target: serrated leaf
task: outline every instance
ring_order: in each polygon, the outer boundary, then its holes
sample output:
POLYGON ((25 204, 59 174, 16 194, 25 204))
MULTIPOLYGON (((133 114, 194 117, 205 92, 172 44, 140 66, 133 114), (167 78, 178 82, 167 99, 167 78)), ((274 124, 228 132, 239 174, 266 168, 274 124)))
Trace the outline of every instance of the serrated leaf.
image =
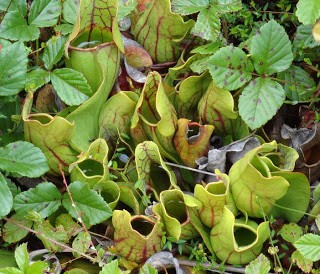
POLYGON ((26 273, 27 267, 28 269, 29 261, 29 256, 27 248, 27 243, 23 243, 16 248, 15 253, 15 258, 18 266, 20 270, 24 273, 26 273))
POLYGON ((65 21, 71 24, 73 24, 76 22, 78 15, 78 10, 79 0, 65 0, 62 5, 63 9, 62 11, 63 17, 65 21))
POLYGON ((29 232, 27 229, 23 228, 24 227, 32 229, 31 228, 33 223, 34 222, 25 218, 26 217, 19 216, 16 214, 12 215, 3 227, 3 239, 8 243, 13 243, 18 242, 24 238, 25 237, 26 237, 29 232))
POLYGON ((26 81, 25 86, 25 90, 28 91, 34 91, 50 81, 50 76, 49 72, 42 69, 42 68, 39 67, 27 73, 26 81))
POLYGON ((296 248, 305 258, 310 260, 314 262, 320 260, 320 236, 314 234, 308 233, 304 235, 303 235, 299 240, 294 243, 294 245, 296 248))
POLYGON ((267 274, 271 268, 269 259, 266 256, 262 254, 260 254, 256 259, 250 262, 250 264, 245 267, 245 274, 267 274))
POLYGON ((297 66, 291 66, 290 68, 278 74, 278 78, 284 80, 284 84, 283 86, 286 93, 286 97, 294 101, 305 101, 310 100, 316 88, 316 84, 313 78, 311 78, 308 72, 301 68, 297 66))
POLYGON ((27 21, 22 16, 19 11, 11 11, 13 12, 8 12, 3 19, 0 25, 0 37, 3 38, 10 40, 28 41, 32 41, 38 39, 40 34, 40 30, 36 26, 32 25, 28 25, 27 21))
POLYGON ((283 239, 293 244, 295 242, 303 235, 303 231, 302 227, 295 223, 292 222, 288 224, 284 224, 280 231, 280 234, 283 239))
POLYGON ((191 33, 200 37, 206 40, 212 41, 216 41, 218 36, 220 32, 221 25, 219 16, 217 12, 216 12, 214 8, 209 8, 211 9, 205 9, 201 11, 198 15, 196 22, 191 31, 191 33))
POLYGON ((0 172, 0 218, 5 216, 9 214, 11 210, 13 203, 13 197, 11 192, 3 175, 0 172))
POLYGON ((78 219, 79 217, 75 210, 79 213, 83 221, 87 225, 92 225, 100 223, 106 220, 112 216, 112 211, 107 203, 103 199, 96 191, 90 189, 86 183, 75 181, 69 185, 69 189, 73 199, 75 206, 73 208, 70 198, 66 192, 63 198, 63 206, 67 209, 69 213, 73 218, 78 219))
POLYGON ((316 20, 320 17, 320 1, 318 0, 299 0, 296 7, 297 8, 296 12, 296 16, 297 16, 299 21, 305 25, 310 24, 315 24, 316 20))
POLYGON ((49 70, 51 70, 54 64, 55 64, 60 60, 63 55, 64 51, 64 45, 66 41, 66 37, 61 35, 59 36, 54 36, 49 40, 47 41, 46 46, 43 53, 42 59, 46 68, 49 70))
POLYGON ((0 10, 9 12, 14 11, 19 11, 22 17, 25 17, 27 14, 27 1, 25 0, 3 0, 1 1, 0 2, 0 10))
POLYGON ((118 266, 118 260, 114 260, 105 265, 99 273, 100 274, 122 274, 122 272, 118 266))
POLYGON ((218 0, 216 6, 215 4, 215 9, 220 13, 234 12, 239 10, 242 8, 242 4, 241 0, 218 0))
POLYGON ((38 261, 31 263, 27 270, 26 273, 27 274, 40 274, 45 273, 45 269, 49 266, 48 265, 46 262, 42 261, 38 261))
POLYGON ((252 38, 250 46, 250 51, 256 71, 261 74, 265 73, 272 74, 286 70, 291 64, 293 60, 293 57, 290 40, 284 28, 278 23, 274 20, 272 20, 262 26, 256 35, 252 38))
POLYGON ((14 95, 24 88, 25 83, 26 79, 28 58, 28 53, 22 42, 18 42, 5 47, 0 50, 0 65, 1 69, 0 74, 0 96, 5 96, 14 95))
POLYGON ((29 24, 32 25, 39 27, 49 27, 54 25, 57 23, 61 10, 61 1, 59 0, 34 0, 32 2, 29 14, 28 19, 29 24))
POLYGON ((84 231, 79 232, 72 243, 73 253, 74 257, 78 258, 82 255, 78 253, 86 253, 91 244, 91 239, 90 234, 84 231))
POLYGON ((293 263, 297 264, 297 265, 303 272, 304 273, 310 273, 312 269, 312 265, 313 265, 312 261, 304 257, 300 252, 296 250, 292 253, 291 258, 293 262, 293 263))
POLYGON ((208 7, 210 3, 210 1, 208 0, 172 0, 172 11, 183 15, 187 15, 195 13, 202 11, 208 7))
POLYGON ((71 33, 74 27, 72 24, 64 23, 66 24, 57 25, 54 29, 57 33, 61 33, 62 35, 66 35, 71 33))
POLYGON ((63 102, 64 102, 68 105, 80 105, 89 98, 87 95, 90 95, 92 92, 90 87, 87 81, 81 72, 68 68, 60 68, 62 69, 57 69, 52 72, 51 76, 51 80, 54 88, 57 93, 63 102))
POLYGON ((223 47, 212 56, 208 61, 208 68, 211 75, 214 81, 219 88, 223 88, 229 90, 234 90, 239 88, 249 81, 250 81, 252 77, 253 67, 252 63, 247 57, 244 51, 236 47, 232 46, 223 47))
POLYGON ((44 155, 40 149, 36 147, 32 144, 28 142, 20 141, 19 141, 8 144, 6 147, 0 148, 0 169, 11 173, 15 177, 20 177, 25 176, 34 178, 43 175, 49 169, 44 155))
POLYGON ((239 99, 239 113, 241 117, 251 129, 256 129, 262 126, 274 116, 280 107, 283 103, 285 98, 285 92, 280 84, 268 78, 260 78, 260 77, 248 83, 250 84, 244 88, 241 95, 239 99))
POLYGON ((59 191, 55 185, 48 182, 44 182, 39 184, 36 188, 32 188, 27 191, 22 192, 15 197, 13 207, 19 215, 24 215, 31 211, 35 211, 39 213, 44 219, 49 216, 58 209, 61 204, 61 195, 59 191))

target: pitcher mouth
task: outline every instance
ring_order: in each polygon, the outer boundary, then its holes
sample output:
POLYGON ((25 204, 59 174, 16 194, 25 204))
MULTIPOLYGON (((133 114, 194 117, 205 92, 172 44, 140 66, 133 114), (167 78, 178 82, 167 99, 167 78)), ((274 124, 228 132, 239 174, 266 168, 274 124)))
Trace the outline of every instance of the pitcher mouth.
POLYGON ((109 46, 116 44, 114 43, 112 33, 108 31, 100 29, 94 29, 92 30, 88 30, 84 31, 80 34, 75 37, 68 46, 69 51, 70 50, 85 51, 83 52, 90 51, 95 51, 100 49, 101 48, 109 46))

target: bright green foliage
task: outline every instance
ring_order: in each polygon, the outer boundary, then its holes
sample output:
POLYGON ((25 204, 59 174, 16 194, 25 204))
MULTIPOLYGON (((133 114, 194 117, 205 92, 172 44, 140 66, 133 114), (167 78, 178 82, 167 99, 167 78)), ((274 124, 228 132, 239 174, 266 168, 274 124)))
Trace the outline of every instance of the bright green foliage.
POLYGON ((66 68, 57 69, 52 72, 51 77, 52 84, 62 101, 69 105, 79 105, 85 101, 89 98, 87 95, 90 95, 92 91, 87 81, 81 72, 72 69, 66 68))
POLYGON ((28 25, 27 20, 21 16, 21 14, 17 11, 13 11, 6 14, 1 24, 0 31, 0 37, 3 38, 13 40, 26 41, 30 41, 34 40, 38 38, 40 34, 40 32, 37 26, 33 25, 28 25))
POLYGON ((292 254, 291 257, 292 261, 304 272, 302 273, 310 273, 312 269, 313 262, 310 260, 304 257, 299 251, 295 250, 292 254))
POLYGON ((28 21, 30 25, 33 25, 39 27, 48 27, 52 26, 56 24, 61 11, 61 1, 57 0, 34 0, 32 2, 29 14, 28 21))
POLYGON ((119 1, 118 4, 118 21, 122 20, 124 17, 128 16, 131 12, 135 10, 138 4, 137 0, 130 0, 125 2, 123 1, 119 1))
POLYGON ((59 191, 56 186, 49 182, 40 183, 36 188, 32 188, 27 191, 25 191, 16 196, 14 200, 13 207, 19 215, 26 215, 30 211, 36 211, 44 218, 49 216, 58 209, 61 204, 61 195, 59 191))
POLYGON ((123 273, 118 266, 118 260, 114 260, 105 265, 99 273, 100 274, 121 274, 123 273))
POLYGON ((183 15, 187 15, 199 12, 204 10, 209 6, 210 2, 209 0, 199 0, 201 1, 195 0, 172 0, 172 11, 183 15))
POLYGON ((253 66, 251 62, 246 55, 244 51, 239 48, 232 46, 222 48, 214 54, 208 61, 208 68, 211 75, 214 81, 218 87, 223 88, 229 90, 234 90, 239 88, 252 79, 253 66))
POLYGON ((20 177, 25 176, 32 177, 38 177, 48 171, 48 166, 44 155, 41 150, 30 143, 21 141, 11 143, 4 147, 0 148, 0 170, 2 170, 11 173, 15 177, 20 177))
POLYGON ((313 78, 311 78, 309 74, 305 70, 300 67, 296 66, 290 66, 288 69, 278 74, 278 78, 284 80, 284 89, 286 93, 286 97, 293 101, 302 101, 309 100, 312 96, 316 88, 316 84, 313 78))
POLYGON ((74 203, 75 207, 67 193, 64 194, 62 204, 68 211, 73 218, 78 219, 81 217, 82 221, 87 225, 92 225, 97 224, 111 217, 112 211, 108 205, 103 199, 96 191, 89 189, 88 184, 77 181, 69 184, 69 190, 72 196, 74 203), (80 215, 78 217, 77 211, 80 215))
POLYGON ((14 243, 18 242, 28 235, 29 231, 19 226, 27 227, 25 228, 31 228, 33 223, 33 221, 24 218, 24 216, 19 216, 16 214, 12 215, 9 220, 3 227, 3 239, 8 243, 14 243))
POLYGON ((74 24, 76 21, 78 17, 78 8, 77 1, 73 0, 64 0, 62 4, 62 13, 64 20, 71 24, 74 24))
POLYGON ((0 172, 0 217, 2 217, 8 215, 11 209, 13 203, 13 199, 12 194, 3 175, 0 172))
POLYGON ((27 1, 25 0, 4 0, 0 2, 0 9, 1 11, 5 11, 7 10, 8 12, 13 11, 19 11, 22 17, 25 17, 27 14, 27 1))
POLYGON ((26 81, 27 68, 28 58, 27 60, 28 53, 22 42, 17 42, 10 45, 5 46, 0 52, 0 65, 1 69, 0 76, 0 97, 3 96, 15 95, 21 90, 23 89, 26 81))
POLYGON ((66 41, 66 37, 64 36, 54 36, 49 40, 47 41, 46 46, 43 53, 42 59, 46 68, 46 69, 51 70, 53 66, 54 65, 62 58, 64 51, 64 44, 66 41))
POLYGON ((269 259, 264 255, 262 254, 260 254, 255 260, 251 261, 249 265, 246 266, 245 270, 245 274, 267 274, 271 268, 269 259))
POLYGON ((239 113, 243 120, 248 124, 251 129, 255 129, 260 127, 263 125, 274 116, 283 103, 285 98, 285 93, 282 86, 278 82, 274 81, 269 78, 262 78, 260 77, 248 83, 250 84, 244 88, 241 95, 239 99, 239 113))
POLYGON ((317 0, 299 0, 298 4, 297 5, 297 9, 296 14, 300 22, 301 22, 306 25, 309 24, 315 24, 316 21, 319 17, 320 19, 320 2, 317 0))
POLYGON ((260 28, 260 30, 252 39, 251 44, 250 51, 256 71, 261 74, 272 74, 286 70, 291 65, 293 58, 290 40, 284 29, 280 24, 273 20, 271 20, 260 28))
POLYGON ((304 235, 299 239, 299 240, 294 243, 294 245, 301 254, 306 258, 314 262, 320 260, 320 236, 314 234, 308 233, 304 235))
POLYGON ((25 88, 27 91, 34 91, 50 81, 50 74, 49 72, 42 69, 42 68, 39 67, 27 73, 26 79, 25 88))

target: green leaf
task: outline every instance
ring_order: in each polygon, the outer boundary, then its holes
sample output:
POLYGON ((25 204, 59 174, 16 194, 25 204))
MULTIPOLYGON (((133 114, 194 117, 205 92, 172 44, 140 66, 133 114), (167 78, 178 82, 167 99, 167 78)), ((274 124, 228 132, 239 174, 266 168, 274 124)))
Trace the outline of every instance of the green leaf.
POLYGON ((267 274, 271 268, 269 259, 266 256, 262 254, 260 254, 256 259, 250 262, 250 264, 245 267, 245 274, 267 274))
POLYGON ((49 266, 48 265, 46 262, 40 261, 35 261, 37 262, 33 262, 28 268, 26 272, 26 274, 41 274, 45 273, 45 269, 49 266))
POLYGON ((59 0, 34 0, 32 2, 29 14, 28 21, 30 25, 33 25, 39 27, 48 27, 53 26, 57 23, 61 10, 61 1, 59 0))
POLYGON ((221 25, 220 20, 218 13, 213 9, 215 8, 211 8, 209 9, 205 9, 203 10, 199 13, 195 24, 191 31, 191 33, 200 37, 206 40, 212 41, 216 41, 218 36, 220 32, 221 25))
POLYGON ((310 24, 315 24, 316 20, 320 17, 320 2, 317 0, 299 0, 296 7, 297 8, 296 12, 296 16, 297 16, 299 21, 305 25, 310 24))
POLYGON ((19 215, 24 215, 31 211, 35 211, 39 213, 44 219, 49 216, 58 209, 61 204, 61 195, 59 191, 55 185, 49 182, 44 182, 39 184, 36 188, 32 188, 17 195, 14 199, 14 203, 13 207, 19 215))
POLYGON ((256 71, 261 74, 267 73, 268 74, 272 74, 286 70, 292 64, 293 57, 290 40, 284 28, 278 23, 274 20, 272 20, 262 26, 256 35, 252 38, 250 46, 250 51, 256 71))
POLYGON ((295 250, 292 254, 291 256, 292 262, 296 264, 303 272, 304 273, 310 273, 312 269, 313 262, 310 260, 304 257, 299 251, 295 250))
POLYGON ((27 229, 21 227, 21 226, 26 227, 31 229, 33 222, 33 221, 26 219, 23 217, 16 214, 14 214, 14 215, 10 217, 9 221, 7 221, 3 228, 3 239, 8 243, 13 243, 18 242, 24 238, 25 237, 26 237, 29 232, 27 229))
POLYGON ((25 273, 16 268, 12 267, 5 267, 7 268, 0 269, 0 274, 23 274, 25 273))
POLYGON ((15 253, 15 258, 18 266, 20 270, 24 273, 26 273, 27 268, 28 270, 29 260, 29 256, 27 248, 27 243, 24 243, 22 244, 16 248, 15 253))
POLYGON ((66 35, 71 33, 73 30, 74 26, 72 24, 66 23, 65 24, 57 25, 54 29, 57 33, 61 33, 62 35, 66 35))
POLYGON ((65 0, 62 5, 63 9, 62 11, 63 17, 65 21, 71 24, 74 24, 76 21, 78 17, 78 4, 79 0, 65 0))
POLYGON ((278 78, 284 80, 283 86, 286 93, 286 97, 294 101, 306 101, 311 99, 316 88, 316 84, 313 78, 311 78, 308 72, 301 68, 297 66, 291 66, 286 70, 278 74, 278 78))
POLYGON ((28 41, 32 41, 38 39, 40 34, 40 30, 36 26, 32 25, 28 25, 27 21, 22 16, 19 11, 11 11, 13 12, 8 12, 3 19, 0 25, 0 37, 3 38, 11 40, 28 41))
POLYGON ((63 102, 69 105, 80 105, 89 98, 87 95, 90 95, 92 92, 90 87, 82 73, 72 69, 68 68, 60 68, 62 69, 57 69, 52 72, 51 76, 51 80, 54 88, 57 93, 63 102))
POLYGON ((6 147, 0 148, 0 169, 11 173, 15 177, 20 177, 25 176, 34 178, 42 175, 48 170, 48 166, 46 162, 46 158, 40 149, 36 147, 32 144, 28 142, 22 141, 18 141, 13 143, 8 144, 6 147))
POLYGON ((9 214, 11 210, 13 203, 13 197, 11 192, 8 186, 4 176, 0 173, 0 218, 5 216, 9 214))
POLYGON ((60 60, 63 55, 64 51, 64 45, 66 41, 66 37, 61 35, 59 36, 53 36, 51 39, 47 41, 46 46, 43 53, 42 59, 46 68, 49 70, 51 70, 54 64, 55 64, 60 60))
POLYGON ((303 235, 299 240, 294 243, 294 245, 296 248, 305 258, 310 260, 314 262, 320 260, 320 236, 314 234, 308 233, 304 235, 303 235))
POLYGON ((303 236, 303 230, 301 226, 295 223, 292 222, 288 224, 284 224, 279 233, 280 233, 281 237, 286 241, 293 244, 295 242, 302 236, 303 236))
POLYGON ((242 4, 241 0, 218 0, 216 5, 214 6, 216 10, 220 13, 234 12, 239 10, 242 8, 242 4))
POLYGON ((27 73, 26 81, 25 86, 25 90, 28 91, 34 91, 50 81, 50 75, 48 71, 42 69, 42 68, 39 67, 27 73))
POLYGON ((211 75, 214 81, 219 88, 223 88, 229 90, 234 90, 239 88, 249 81, 250 81, 252 77, 253 67, 252 63, 247 57, 244 51, 236 47, 232 46, 223 47, 212 56, 208 61, 208 68, 211 75))
POLYGON ((172 0, 172 11, 183 15, 187 15, 199 12, 204 10, 210 5, 210 1, 208 0, 172 0))
POLYGON ((1 1, 0 2, 0 10, 9 12, 12 11, 19 11, 22 17, 25 17, 27 14, 27 1, 25 0, 3 0, 1 1))
POLYGON ((105 265, 99 273, 100 274, 122 274, 122 272, 118 266, 118 260, 114 260, 105 265))
POLYGON ((86 253, 89 248, 91 244, 91 239, 90 234, 84 231, 79 232, 72 243, 73 253, 74 257, 78 258, 82 256, 82 255, 77 252, 83 253, 86 253))
POLYGON ((137 0, 130 0, 125 2, 123 1, 119 1, 118 4, 118 21, 122 20, 125 17, 129 15, 134 10, 135 10, 138 4, 137 0))
POLYGON ((78 219, 79 217, 75 210, 80 214, 81 218, 86 225, 92 225, 100 223, 106 220, 112 216, 112 211, 108 205, 103 199, 96 191, 89 189, 88 184, 81 182, 77 181, 69 184, 69 189, 72 196, 74 202, 74 206, 73 206, 69 196, 65 192, 63 199, 63 206, 67 209, 69 213, 73 218, 78 219))
POLYGON ((14 95, 24 88, 25 83, 26 79, 28 58, 28 53, 22 42, 17 42, 5 47, 0 50, 0 65, 1 69, 0 74, 0 96, 5 96, 14 95))
POLYGON ((260 78, 260 77, 248 83, 250 84, 244 88, 240 96, 239 101, 239 113, 241 117, 251 129, 256 129, 262 126, 274 116, 283 103, 285 98, 285 92, 280 84, 268 78, 260 78))

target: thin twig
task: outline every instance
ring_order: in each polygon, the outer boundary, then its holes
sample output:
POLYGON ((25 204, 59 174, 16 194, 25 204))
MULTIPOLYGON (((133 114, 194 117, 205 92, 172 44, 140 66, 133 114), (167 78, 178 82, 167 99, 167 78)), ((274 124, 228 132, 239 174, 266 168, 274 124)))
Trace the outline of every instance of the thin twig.
POLYGON ((176 167, 192 171, 208 175, 213 176, 218 176, 214 173, 210 172, 197 169, 185 166, 172 163, 164 161, 166 162, 163 162, 167 165, 176 167))

